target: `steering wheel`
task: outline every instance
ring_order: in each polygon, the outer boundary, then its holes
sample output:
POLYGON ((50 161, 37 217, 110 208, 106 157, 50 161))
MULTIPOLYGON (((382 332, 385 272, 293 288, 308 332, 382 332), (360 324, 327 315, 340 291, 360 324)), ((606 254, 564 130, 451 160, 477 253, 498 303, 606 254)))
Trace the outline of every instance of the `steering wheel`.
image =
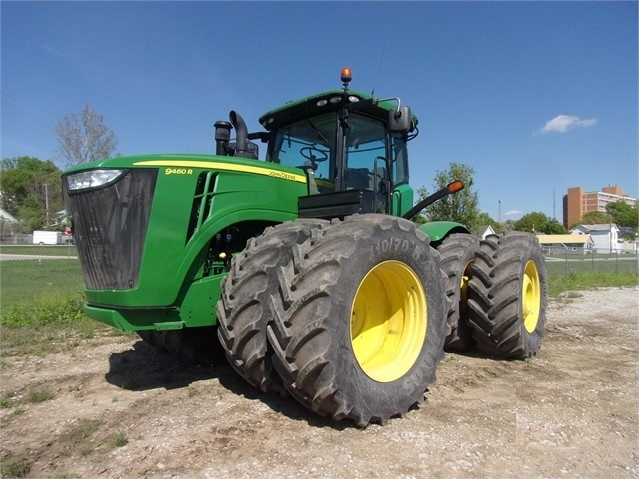
POLYGON ((328 152, 320 150, 315 147, 307 146, 300 149, 300 153, 302 157, 311 161, 312 165, 317 162, 322 162, 328 160, 328 152), (315 153, 319 154, 319 156, 315 156, 315 153))

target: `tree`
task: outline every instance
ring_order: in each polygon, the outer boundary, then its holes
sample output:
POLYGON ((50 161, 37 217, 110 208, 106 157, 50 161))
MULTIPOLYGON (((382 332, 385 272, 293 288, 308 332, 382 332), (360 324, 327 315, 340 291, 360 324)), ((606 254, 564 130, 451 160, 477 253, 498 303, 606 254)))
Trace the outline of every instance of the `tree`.
POLYGON ((10 159, 3 159, 0 164, 3 173, 0 177, 1 207, 10 214, 20 221, 20 230, 25 233, 30 232, 35 229, 47 228, 53 226, 56 213, 64 208, 62 195, 61 172, 50 160, 43 161, 33 157, 24 156, 10 159))
MULTIPOLYGON (((474 230, 482 220, 479 216, 478 203, 478 194, 474 192, 472 187, 474 183, 473 176, 475 172, 471 166, 459 163, 451 162, 447 171, 442 171, 438 170, 434 179, 436 190, 446 187, 450 183, 455 180, 460 180, 465 184, 465 188, 456 194, 447 196, 428 206, 422 214, 428 221, 454 221, 466 225, 470 230, 474 230)), ((417 191, 421 200, 429 195, 428 190, 422 186, 417 191)))
POLYGON ((59 147, 59 155, 66 160, 65 166, 71 166, 114 156, 118 141, 115 134, 105 123, 102 115, 96 112, 86 103, 84 107, 80 112, 69 115, 65 117, 57 123, 55 130, 58 137, 59 147))
POLYGON ((588 224, 592 225, 599 224, 607 224, 611 223, 611 216, 605 212, 599 211, 591 211, 584 214, 578 224, 573 225, 569 225, 571 229, 580 224, 588 224))
POLYGON ((611 216, 612 220, 617 226, 637 229, 638 225, 638 209, 635 205, 634 207, 622 201, 610 202, 606 207, 607 213, 611 216))
POLYGON ((548 234, 565 234, 566 230, 556 219, 552 219, 543 213, 541 212, 534 212, 525 215, 513 224, 516 231, 521 231, 548 234))
POLYGON ((491 226, 496 233, 504 229, 502 227, 497 221, 495 221, 488 213, 482 212, 477 215, 477 226, 483 227, 484 226, 491 226))

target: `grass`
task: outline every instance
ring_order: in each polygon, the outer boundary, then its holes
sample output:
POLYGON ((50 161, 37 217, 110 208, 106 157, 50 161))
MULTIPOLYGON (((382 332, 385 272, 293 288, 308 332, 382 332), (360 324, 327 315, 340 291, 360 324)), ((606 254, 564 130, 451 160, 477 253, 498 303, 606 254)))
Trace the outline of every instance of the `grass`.
POLYGON ((22 478, 27 476, 30 470, 30 464, 28 460, 24 458, 20 457, 11 457, 3 459, 0 463, 0 473, 2 477, 13 478, 22 478))
POLYGON ((572 274, 565 277, 561 276, 550 277, 548 284, 548 295, 552 298, 569 291, 590 290, 609 287, 634 287, 639 285, 639 278, 637 274, 629 273, 612 273, 608 274, 597 272, 588 272, 590 273, 572 274))
MULTIPOLYGON (((0 360, 0 370, 6 370, 11 367, 8 354, 32 354, 43 355, 53 352, 63 351, 78 344, 81 340, 91 338, 98 334, 124 334, 89 318, 83 312, 84 299, 82 295, 83 282, 78 260, 73 259, 45 259, 41 260, 10 260, 0 262, 0 350, 3 356, 0 360)), ((594 289, 605 287, 624 287, 637 286, 639 277, 637 273, 637 258, 622 256, 586 258, 576 257, 549 257, 546 263, 549 297, 553 298, 567 291, 594 289)), ((75 254, 75 246, 2 246, 2 253, 50 255, 75 254)))
POLYGON ((60 256, 77 257, 77 252, 75 245, 47 245, 43 246, 37 245, 0 245, 0 253, 5 254, 31 255, 48 256, 60 256))
POLYGON ((53 399, 54 397, 52 393, 46 389, 39 389, 37 390, 32 390, 28 392, 27 398, 27 402, 35 404, 36 403, 40 403, 49 400, 53 399))
POLYGON ((29 259, 23 260, 4 261, 0 262, 0 298, 3 310, 14 305, 19 305, 32 302, 41 298, 79 294, 83 289, 83 280, 78 259, 29 259))
POLYGON ((54 395, 49 391, 45 389, 29 390, 25 399, 16 399, 16 393, 12 391, 4 391, 0 397, 0 409, 12 409, 9 413, 4 414, 0 420, 0 428, 4 427, 12 421, 12 419, 24 413, 26 411, 22 404, 35 404, 54 399, 54 395))
POLYGON ((119 430, 115 435, 111 437, 106 441, 105 445, 107 452, 117 448, 125 446, 129 442, 124 432, 119 430))
POLYGON ((60 438, 60 442, 75 446, 82 444, 84 442, 97 431, 102 424, 102 421, 95 419, 80 419, 77 424, 72 425, 61 434, 60 438))
POLYGON ((551 277, 565 277, 577 275, 597 273, 603 275, 621 273, 625 273, 637 275, 639 263, 636 256, 622 255, 616 255, 612 256, 604 255, 591 255, 587 256, 571 257, 568 259, 557 257, 549 257, 546 262, 546 270, 551 277))
POLYGON ((13 399, 14 393, 11 391, 4 391, 0 397, 0 409, 7 409, 13 407, 14 403, 13 399))

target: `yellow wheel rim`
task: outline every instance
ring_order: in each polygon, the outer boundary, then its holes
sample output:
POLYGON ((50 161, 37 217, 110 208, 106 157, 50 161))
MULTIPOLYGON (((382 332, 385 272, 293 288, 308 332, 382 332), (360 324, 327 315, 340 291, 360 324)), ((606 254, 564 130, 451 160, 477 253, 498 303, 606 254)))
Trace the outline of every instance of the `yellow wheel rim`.
POLYGON ((539 318, 541 303, 541 285, 538 270, 535 262, 531 260, 527 262, 525 267, 522 288, 522 311, 524 327, 528 333, 533 333, 537 326, 539 318))
POLYGON ((372 268, 363 279, 358 288, 351 308, 351 342, 354 354, 362 370, 372 379, 381 382, 391 382, 398 379, 408 372, 417 359, 425 341, 427 325, 427 302, 423 287, 419 279, 412 269, 398 261, 385 261, 372 268))
POLYGON ((467 305, 469 296, 468 282, 470 281, 471 270, 473 265, 473 261, 469 261, 464 269, 461 279, 460 284, 460 295, 459 299, 460 305, 460 311, 464 311, 467 309, 467 305))

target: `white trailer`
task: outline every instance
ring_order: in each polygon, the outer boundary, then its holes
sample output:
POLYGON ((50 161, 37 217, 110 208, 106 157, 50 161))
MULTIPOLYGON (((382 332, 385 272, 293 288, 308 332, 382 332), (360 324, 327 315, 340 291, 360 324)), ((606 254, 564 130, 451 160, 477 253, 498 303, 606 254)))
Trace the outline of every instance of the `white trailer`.
POLYGON ((54 231, 33 231, 33 239, 32 243, 42 245, 57 245, 62 244, 62 233, 54 231))

